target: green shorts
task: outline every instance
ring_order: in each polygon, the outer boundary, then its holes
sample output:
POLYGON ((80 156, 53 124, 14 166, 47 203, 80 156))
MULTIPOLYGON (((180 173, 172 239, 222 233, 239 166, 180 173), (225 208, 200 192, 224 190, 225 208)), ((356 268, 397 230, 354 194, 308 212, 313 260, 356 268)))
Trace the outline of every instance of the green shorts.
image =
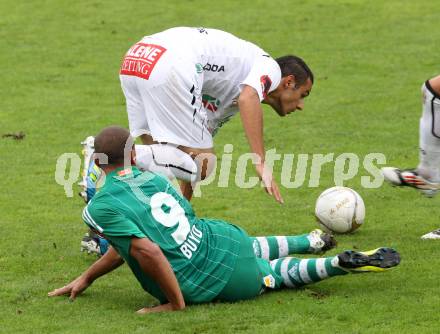
POLYGON ((227 284, 226 285, 217 297, 216 300, 232 302, 242 300, 254 298, 263 292, 265 287, 263 279, 265 273, 270 267, 268 261, 256 257, 253 250, 252 239, 250 239, 246 232, 240 229, 242 236, 239 243, 241 244, 239 254, 236 260, 235 268, 227 284))

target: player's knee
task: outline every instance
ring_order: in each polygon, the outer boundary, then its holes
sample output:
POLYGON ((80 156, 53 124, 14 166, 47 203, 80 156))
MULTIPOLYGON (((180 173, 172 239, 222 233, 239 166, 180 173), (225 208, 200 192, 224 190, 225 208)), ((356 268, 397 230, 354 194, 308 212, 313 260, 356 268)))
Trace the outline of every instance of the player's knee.
POLYGON ((440 137, 440 75, 425 82, 422 87, 422 95, 423 111, 420 123, 421 138, 422 144, 425 150, 429 149, 433 150, 437 150, 438 148, 440 137))
POLYGON ((215 168, 216 162, 216 157, 214 153, 212 152, 205 152, 197 154, 194 158, 194 159, 198 167, 199 174, 198 177, 199 180, 204 180, 211 175, 215 168))
POLYGON ((158 142, 154 141, 154 140, 151 135, 145 134, 140 135, 139 137, 144 145, 150 145, 158 142))
POLYGON ((433 93, 435 93, 440 96, 440 75, 438 76, 433 78, 429 80, 429 83, 433 91, 433 93))
POLYGON ((156 172, 161 173, 170 178, 176 178, 184 181, 191 182, 196 179, 198 172, 198 166, 191 156, 174 146, 167 144, 154 144, 150 145, 136 145, 136 165, 142 170, 147 170, 151 172, 156 172))
POLYGON ((212 148, 204 149, 197 149, 185 147, 180 146, 179 148, 183 151, 190 155, 194 160, 197 166, 198 172, 197 179, 198 181, 206 179, 207 177, 211 175, 215 168, 216 162, 216 157, 212 148))

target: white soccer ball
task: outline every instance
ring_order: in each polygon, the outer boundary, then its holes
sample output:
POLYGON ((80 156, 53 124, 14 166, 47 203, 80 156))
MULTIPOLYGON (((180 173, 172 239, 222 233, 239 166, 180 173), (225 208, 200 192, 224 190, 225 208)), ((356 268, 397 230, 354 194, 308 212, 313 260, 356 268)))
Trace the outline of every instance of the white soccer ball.
POLYGON ((363 200, 357 192, 349 188, 336 186, 326 190, 318 197, 315 208, 315 214, 318 220, 318 223, 324 230, 337 233, 350 233, 354 231, 363 224, 365 216, 365 206, 363 200))

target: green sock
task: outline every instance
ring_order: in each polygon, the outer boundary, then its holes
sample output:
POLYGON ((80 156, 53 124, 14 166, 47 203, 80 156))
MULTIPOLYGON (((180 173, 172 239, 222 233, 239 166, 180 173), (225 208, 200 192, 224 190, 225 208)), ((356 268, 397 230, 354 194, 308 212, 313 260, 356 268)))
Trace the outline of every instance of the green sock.
POLYGON ((290 257, 285 257, 271 261, 270 262, 271 269, 278 275, 275 275, 282 279, 281 285, 290 288, 300 287, 310 283, 318 282, 329 277, 348 274, 348 272, 340 268, 338 264, 337 257, 333 257, 310 259, 301 259, 290 257))
POLYGON ((310 253, 310 245, 309 234, 302 234, 304 235, 292 236, 275 236, 255 237, 251 237, 253 244, 254 252, 257 257, 269 260, 277 259, 286 256, 290 254, 303 254, 310 253))

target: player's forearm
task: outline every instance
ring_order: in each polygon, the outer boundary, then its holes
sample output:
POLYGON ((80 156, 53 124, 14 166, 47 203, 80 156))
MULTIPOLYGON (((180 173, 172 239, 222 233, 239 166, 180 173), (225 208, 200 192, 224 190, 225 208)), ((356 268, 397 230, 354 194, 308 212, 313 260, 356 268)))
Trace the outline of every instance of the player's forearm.
POLYGON ((239 102, 240 113, 243 125, 244 130, 250 146, 252 152, 257 154, 260 158, 262 163, 264 162, 265 150, 264 151, 263 128, 263 111, 257 95, 255 92, 255 96, 251 95, 247 95, 240 97, 239 102))
POLYGON ((151 261, 146 260, 143 265, 141 264, 142 269, 158 283, 161 289, 174 310, 184 309, 185 305, 184 299, 178 283, 174 273, 172 269, 164 255, 162 253, 155 258, 150 260, 151 261))
POLYGON ((138 239, 134 238, 132 241, 132 246, 131 253, 133 257, 135 257, 143 271, 154 280, 158 284, 170 303, 173 310, 183 309, 185 305, 184 299, 177 280, 169 262, 158 246, 150 242, 146 245, 142 241, 146 239, 138 239))
POLYGON ((91 283, 98 278, 112 271, 117 268, 124 263, 123 259, 119 255, 113 247, 109 247, 108 251, 99 259, 88 268, 82 275, 87 281, 91 283))

